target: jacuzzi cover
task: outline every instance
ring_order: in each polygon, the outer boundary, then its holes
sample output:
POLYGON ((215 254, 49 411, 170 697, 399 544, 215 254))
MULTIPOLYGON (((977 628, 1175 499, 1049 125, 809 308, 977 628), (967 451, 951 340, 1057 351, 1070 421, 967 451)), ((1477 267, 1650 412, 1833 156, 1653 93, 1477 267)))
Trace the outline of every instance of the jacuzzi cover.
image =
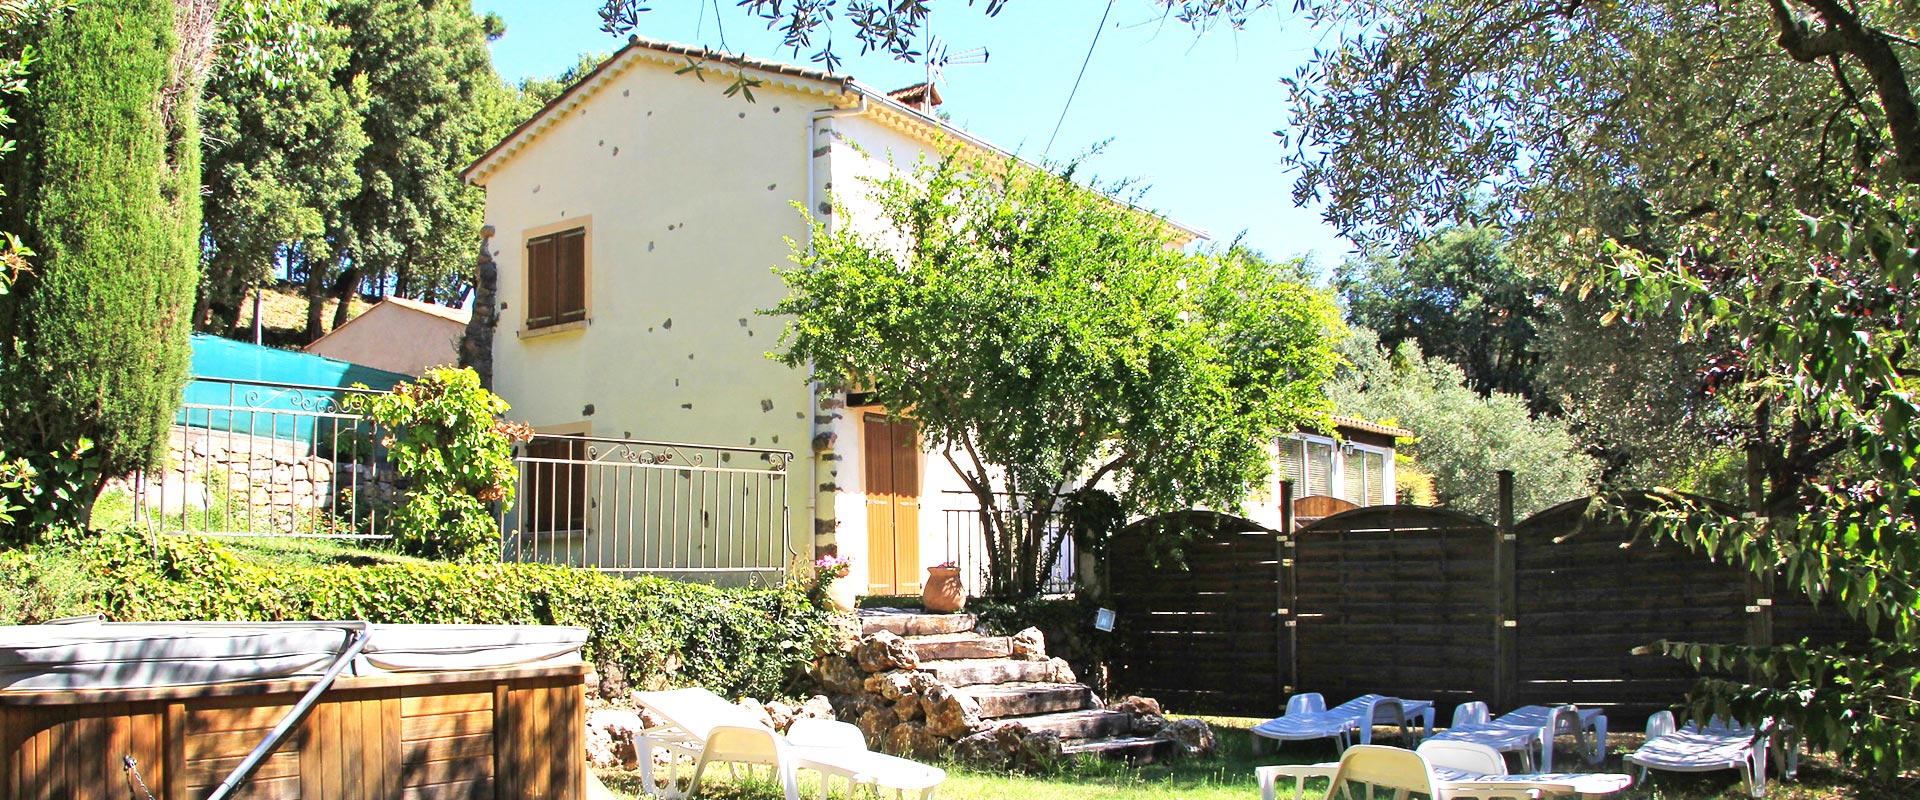
MULTIPOLYGON (((356 622, 247 623, 91 623, 0 627, 0 690, 28 691, 92 688, 97 689, 195 685, 322 675, 360 628, 356 622)), ((375 675, 390 672, 457 671, 577 663, 588 632, 579 627, 488 625, 375 625, 369 642, 353 663, 352 675, 375 675)))
POLYGON ((62 625, 0 626, 0 690, 37 690, 195 685, 321 674, 352 635, 344 628, 299 624, 161 623, 92 623, 62 625))
POLYGON ((371 640, 356 661, 356 674, 374 674, 378 672, 478 670, 521 666, 578 663, 588 633, 586 628, 559 626, 490 625, 376 625, 371 640))

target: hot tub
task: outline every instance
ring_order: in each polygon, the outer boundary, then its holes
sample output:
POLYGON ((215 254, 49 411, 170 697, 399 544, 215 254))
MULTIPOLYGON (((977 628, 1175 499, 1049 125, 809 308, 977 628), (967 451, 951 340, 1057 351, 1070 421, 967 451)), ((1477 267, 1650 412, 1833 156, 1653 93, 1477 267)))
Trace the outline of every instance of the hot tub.
MULTIPOLYGON (((207 797, 324 676, 365 628, 361 623, 96 623, 0 627, 0 798, 128 797, 129 786, 143 783, 161 800, 207 797)), ((584 733, 582 629, 552 626, 395 626, 371 626, 362 648, 236 796, 256 798, 579 798, 582 793, 584 733)))

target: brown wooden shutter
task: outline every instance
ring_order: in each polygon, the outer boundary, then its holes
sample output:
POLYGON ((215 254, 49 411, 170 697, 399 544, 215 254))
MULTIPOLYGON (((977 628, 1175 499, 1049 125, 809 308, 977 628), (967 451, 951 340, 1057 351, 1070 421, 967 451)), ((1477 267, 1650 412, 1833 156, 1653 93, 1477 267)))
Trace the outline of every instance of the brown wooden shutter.
POLYGON ((525 445, 525 453, 531 458, 560 460, 576 463, 554 463, 538 462, 527 464, 523 476, 526 480, 526 503, 525 528, 536 532, 575 531, 582 530, 585 516, 585 464, 580 462, 585 455, 579 440, 538 437, 525 445))
POLYGON ((528 304, 526 326, 531 329, 553 325, 558 321, 557 314, 556 280, 557 276, 557 237, 549 235, 528 240, 527 300, 528 304))
POLYGON ((585 249, 586 237, 584 229, 574 229, 559 234, 556 263, 556 292, 555 315, 558 322, 571 322, 585 319, 586 313, 585 286, 585 249))

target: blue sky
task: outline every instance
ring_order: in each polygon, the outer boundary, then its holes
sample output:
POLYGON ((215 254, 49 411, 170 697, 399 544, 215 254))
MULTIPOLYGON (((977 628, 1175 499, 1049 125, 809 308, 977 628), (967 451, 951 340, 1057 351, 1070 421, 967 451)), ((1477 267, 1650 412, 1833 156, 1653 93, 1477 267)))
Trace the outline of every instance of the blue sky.
MULTIPOLYGON (((1083 153, 1104 140, 1106 147, 1087 164, 1103 180, 1131 178, 1148 187, 1145 204, 1225 241, 1244 231, 1249 243, 1275 257, 1311 254, 1323 270, 1345 257, 1352 245, 1321 221, 1317 210, 1294 207, 1290 195, 1292 178, 1278 163, 1282 149, 1273 132, 1287 121, 1286 98, 1279 81, 1309 57, 1317 36, 1301 22, 1266 13, 1242 32, 1218 31, 1202 36, 1170 19, 1163 24, 1148 0, 1117 0, 1050 154, 1055 160, 1083 153)), ((937 4, 934 33, 957 50, 984 45, 992 54, 987 64, 952 67, 941 90, 953 123, 1025 157, 1037 157, 1045 149, 1107 3, 1100 0, 1012 0, 996 19, 958 2, 937 4)), ((475 11, 493 11, 506 19, 507 35, 492 45, 496 69, 508 80, 552 75, 572 65, 583 52, 610 52, 625 43, 599 31, 598 0, 474 0, 475 11)), ((637 32, 654 38, 720 48, 723 38, 713 7, 722 9, 726 50, 803 64, 806 58, 781 47, 777 36, 735 8, 735 1, 655 0, 637 32)), ((840 71, 879 89, 897 88, 924 80, 924 67, 876 55, 860 56, 852 44, 844 48, 840 71)))

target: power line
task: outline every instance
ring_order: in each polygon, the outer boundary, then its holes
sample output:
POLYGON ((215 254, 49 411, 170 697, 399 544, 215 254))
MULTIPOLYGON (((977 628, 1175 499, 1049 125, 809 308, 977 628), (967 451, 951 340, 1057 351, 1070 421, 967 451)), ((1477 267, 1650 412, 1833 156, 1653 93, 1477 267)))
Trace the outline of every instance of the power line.
POLYGON ((1042 156, 1043 158, 1049 153, 1080 86, 1108 17, 1114 5, 1114 0, 1109 0, 1089 47, 1085 58, 1047 144, 1042 156))

